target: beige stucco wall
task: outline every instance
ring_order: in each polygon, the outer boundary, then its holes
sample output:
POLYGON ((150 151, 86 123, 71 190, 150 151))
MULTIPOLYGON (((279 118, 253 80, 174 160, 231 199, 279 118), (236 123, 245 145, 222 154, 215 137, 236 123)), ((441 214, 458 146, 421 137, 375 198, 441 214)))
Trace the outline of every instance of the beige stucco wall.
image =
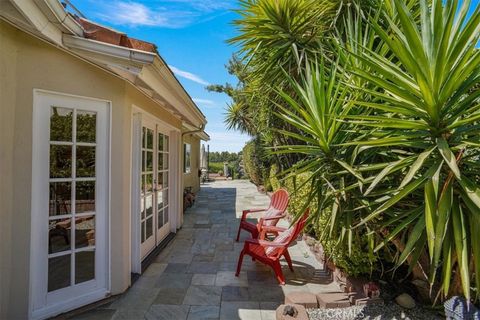
POLYGON ((132 104, 144 108, 154 115, 180 129, 182 123, 126 82, 84 61, 12 27, 8 24, 0 20, 0 155, 0 220, 0 319, 25 319, 28 313, 31 197, 32 165, 32 128, 33 88, 108 100, 112 102, 111 139, 111 266, 111 289, 113 294, 123 292, 130 284, 130 203, 131 181, 131 126, 132 104))
POLYGON ((11 260, 12 253, 10 245, 13 207, 13 170, 14 164, 13 160, 14 150, 14 128, 15 114, 14 109, 10 107, 15 105, 16 96, 8 93, 15 92, 16 82, 10 80, 9 75, 15 74, 17 63, 17 57, 16 52, 9 44, 4 34, 4 24, 0 24, 0 51, 1 55, 0 64, 0 172, 1 176, 0 181, 0 281, 0 319, 5 319, 6 315, 7 307, 9 303, 10 290, 12 269, 11 260))
MULTIPOLYGON (((200 140, 197 136, 190 134, 186 134, 183 138, 183 143, 189 143, 191 146, 191 169, 190 173, 183 173, 184 179, 184 188, 191 187, 194 192, 198 192, 200 189, 200 179, 198 175, 198 171, 200 166, 200 140)), ((183 169, 183 158, 182 160, 182 171, 183 169)))

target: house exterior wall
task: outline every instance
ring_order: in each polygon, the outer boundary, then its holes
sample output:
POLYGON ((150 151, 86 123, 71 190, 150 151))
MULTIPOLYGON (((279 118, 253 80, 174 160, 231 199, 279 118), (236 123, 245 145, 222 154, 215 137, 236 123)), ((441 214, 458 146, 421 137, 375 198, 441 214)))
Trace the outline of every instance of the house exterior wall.
POLYGON ((16 81, 11 81, 10 76, 16 73, 17 61, 17 55, 10 42, 6 40, 5 32, 7 32, 5 24, 0 23, 0 51, 1 55, 0 64, 0 165, 0 232, 0 319, 5 319, 7 314, 7 306, 9 306, 11 278, 13 272, 11 261, 12 251, 10 247, 12 234, 13 197, 14 193, 13 191, 14 145, 14 132, 15 110, 12 106, 16 105, 16 95, 11 93, 15 92, 16 86, 16 81))
MULTIPOLYGON (((190 134, 186 134, 183 138, 183 143, 187 143, 191 145, 191 169, 190 173, 183 173, 184 183, 184 188, 191 187, 193 192, 198 192, 200 189, 200 178, 198 175, 198 171, 200 167, 200 139, 196 136, 190 134)), ((182 150, 182 157, 185 156, 182 150)), ((183 165, 183 159, 182 162, 183 165)))
POLYGON ((131 152, 132 104, 145 110, 180 130, 181 121, 142 94, 129 83, 95 66, 23 32, 0 20, 0 125, 0 221, 0 319, 27 319, 28 313, 30 254, 32 159, 32 124, 33 94, 34 88, 81 96, 96 98, 111 101, 111 139, 110 230, 111 278, 111 294, 122 293, 130 284, 131 263, 130 258, 130 206, 132 157, 131 152))

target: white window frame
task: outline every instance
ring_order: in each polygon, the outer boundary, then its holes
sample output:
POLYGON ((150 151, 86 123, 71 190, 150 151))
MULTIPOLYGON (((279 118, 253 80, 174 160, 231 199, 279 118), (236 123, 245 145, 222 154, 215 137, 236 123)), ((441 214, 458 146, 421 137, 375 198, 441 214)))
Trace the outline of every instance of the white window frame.
MULTIPOLYGON (((111 282, 111 271, 110 228, 111 214, 110 210, 111 192, 110 188, 111 182, 111 101, 100 99, 39 89, 33 89, 32 158, 31 218, 30 258, 29 319, 42 319, 54 316, 60 313, 75 309, 102 299, 110 294, 111 282), (41 262, 48 250, 48 245, 43 240, 45 235, 38 227, 46 222, 40 211, 39 204, 44 202, 45 192, 39 192, 45 188, 44 182, 49 170, 45 168, 45 163, 37 160, 48 157, 49 150, 43 149, 45 136, 49 131, 41 120, 45 117, 44 99, 75 99, 79 108, 88 110, 88 103, 105 104, 106 108, 106 121, 104 129, 107 134, 105 138, 106 151, 104 157, 105 162, 104 175, 105 185, 101 186, 104 197, 105 219, 103 223, 96 226, 96 230, 104 230, 105 241, 102 249, 105 257, 102 263, 105 273, 98 275, 100 286, 94 288, 85 295, 81 288, 86 288, 80 284, 74 289, 71 296, 61 296, 55 292, 49 293, 43 298, 43 292, 46 288, 44 278, 48 276, 48 267, 41 262), (62 299, 57 303, 50 303, 56 299, 62 299)), ((96 251, 100 248, 96 245, 96 251)))

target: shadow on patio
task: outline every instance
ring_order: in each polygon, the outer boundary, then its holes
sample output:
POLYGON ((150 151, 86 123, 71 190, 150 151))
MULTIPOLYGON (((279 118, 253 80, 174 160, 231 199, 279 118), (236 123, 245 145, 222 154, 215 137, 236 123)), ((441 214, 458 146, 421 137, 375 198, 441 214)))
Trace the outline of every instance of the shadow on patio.
POLYGON ((243 241, 249 234, 243 231, 239 242, 235 242, 241 211, 248 208, 268 207, 269 200, 267 196, 259 193, 254 185, 247 181, 219 181, 203 185, 194 206, 186 212, 182 229, 143 274, 126 293, 111 303, 107 305, 79 316, 74 319, 275 319, 275 310, 284 300, 285 294, 294 291, 326 292, 339 290, 331 281, 330 277, 324 273, 322 265, 317 262, 303 241, 298 241, 289 249, 294 265, 295 272, 293 274, 283 262, 282 266, 286 279, 286 286, 279 286, 273 273, 269 268, 246 257, 239 277, 234 277, 239 254, 243 246, 243 241))

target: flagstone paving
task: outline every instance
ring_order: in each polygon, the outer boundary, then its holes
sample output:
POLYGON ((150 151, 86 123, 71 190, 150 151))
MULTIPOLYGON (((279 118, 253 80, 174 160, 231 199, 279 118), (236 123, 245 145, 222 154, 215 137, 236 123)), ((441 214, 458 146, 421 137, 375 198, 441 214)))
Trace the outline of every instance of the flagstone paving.
MULTIPOLYGON (((204 184, 194 206, 185 213, 183 225, 171 242, 128 291, 111 303, 75 317, 74 319, 202 319, 239 319, 260 320, 275 319, 275 309, 282 303, 287 292, 304 291, 315 293, 337 291, 337 287, 324 272, 322 266, 312 255, 303 241, 298 241, 289 249, 294 265, 294 273, 289 270, 286 263, 282 264, 286 280, 286 286, 279 286, 270 268, 248 258, 244 259, 242 271, 239 277, 235 277, 238 256, 249 233, 243 232, 239 242, 234 241, 238 228, 239 218, 243 209, 268 207, 269 197, 259 193, 254 185, 247 181, 237 180, 235 181, 220 181, 204 184)), ((285 220, 281 224, 289 225, 285 220)))

